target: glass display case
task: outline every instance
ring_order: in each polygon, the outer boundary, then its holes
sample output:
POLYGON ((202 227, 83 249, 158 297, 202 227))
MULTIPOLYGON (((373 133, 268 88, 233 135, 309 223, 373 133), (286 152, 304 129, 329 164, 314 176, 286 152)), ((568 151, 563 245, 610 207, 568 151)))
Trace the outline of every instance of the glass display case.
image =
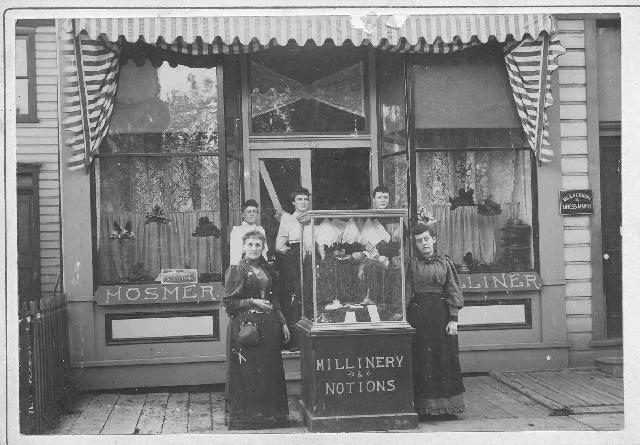
POLYGON ((303 227, 303 246, 300 260, 302 287, 303 323, 316 329, 359 329, 369 325, 374 326, 399 324, 406 325, 405 305, 405 262, 407 258, 407 212, 401 209, 379 210, 319 210, 307 212, 301 220, 303 227))

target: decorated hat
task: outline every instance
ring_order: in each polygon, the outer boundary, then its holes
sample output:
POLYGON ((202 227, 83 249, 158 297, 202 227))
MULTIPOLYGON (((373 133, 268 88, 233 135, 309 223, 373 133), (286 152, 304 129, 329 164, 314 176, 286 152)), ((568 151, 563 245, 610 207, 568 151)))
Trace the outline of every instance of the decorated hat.
POLYGON ((433 216, 433 214, 429 211, 427 211, 425 206, 421 205, 418 209, 417 215, 419 224, 432 225, 440 221, 433 216))

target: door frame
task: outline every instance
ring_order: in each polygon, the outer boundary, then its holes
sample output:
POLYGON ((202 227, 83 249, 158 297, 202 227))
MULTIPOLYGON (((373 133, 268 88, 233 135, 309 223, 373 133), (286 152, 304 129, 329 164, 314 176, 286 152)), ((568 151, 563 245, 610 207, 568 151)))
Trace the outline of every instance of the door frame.
MULTIPOLYGON (((264 158, 271 159, 284 159, 293 158, 300 159, 300 186, 307 188, 312 194, 311 157, 311 150, 308 148, 292 149, 251 149, 249 167, 250 174, 249 176, 251 196, 262 206, 260 198, 260 160, 264 158)), ((312 204, 310 201, 310 209, 312 204)), ((267 188, 270 188, 267 183, 267 188)))

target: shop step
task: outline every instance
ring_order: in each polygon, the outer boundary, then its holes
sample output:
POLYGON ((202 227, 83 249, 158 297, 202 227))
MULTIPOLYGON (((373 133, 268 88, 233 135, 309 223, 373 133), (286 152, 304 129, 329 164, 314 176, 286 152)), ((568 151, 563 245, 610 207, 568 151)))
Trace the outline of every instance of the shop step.
POLYGON ((607 357, 599 358, 595 360, 597 366, 599 370, 610 375, 614 377, 623 377, 623 357, 619 356, 615 356, 613 357, 607 357))

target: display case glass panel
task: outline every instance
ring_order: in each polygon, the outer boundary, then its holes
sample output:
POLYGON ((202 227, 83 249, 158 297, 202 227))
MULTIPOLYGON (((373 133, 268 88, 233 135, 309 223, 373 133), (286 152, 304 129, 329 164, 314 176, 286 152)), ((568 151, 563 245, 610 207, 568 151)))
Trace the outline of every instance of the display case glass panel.
POLYGON ((303 247, 301 251, 301 267, 303 302, 303 317, 317 326, 352 327, 362 327, 366 324, 405 322, 405 264, 407 253, 406 211, 402 210, 357 210, 353 211, 320 210, 310 212, 303 217, 303 247))

